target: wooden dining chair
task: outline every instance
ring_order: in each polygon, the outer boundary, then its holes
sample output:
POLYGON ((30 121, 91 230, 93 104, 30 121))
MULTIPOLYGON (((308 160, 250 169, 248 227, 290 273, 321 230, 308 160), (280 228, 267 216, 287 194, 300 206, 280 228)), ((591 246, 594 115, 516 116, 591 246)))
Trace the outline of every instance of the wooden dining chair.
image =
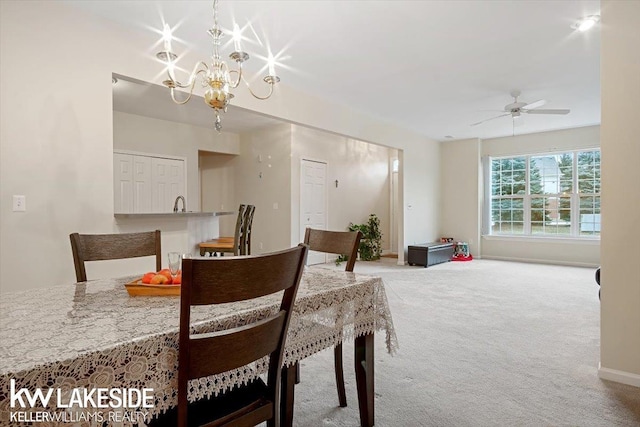
POLYGON ((204 256, 208 253, 214 255, 227 253, 231 253, 235 256, 242 255, 247 255, 245 242, 246 218, 247 211, 250 205, 241 204, 239 207, 234 236, 216 238, 199 244, 200 255, 204 256))
POLYGON ((286 337, 293 305, 302 274, 308 250, 306 245, 302 244, 294 248, 264 255, 228 258, 184 259, 183 265, 180 311, 178 390, 178 406, 154 419, 148 426, 253 426, 265 421, 269 427, 280 426, 280 406, 281 372, 286 337), (253 319, 250 323, 214 332, 200 333, 190 322, 191 308, 195 306, 222 304, 253 299, 276 293, 283 291, 279 311, 263 319, 253 319), (233 388, 215 396, 192 403, 188 402, 189 381, 223 373, 243 366, 269 355, 268 373, 266 382, 259 378, 247 384, 233 388))
MULTIPOLYGON (((355 232, 341 231, 331 231, 307 228, 305 234, 304 243, 308 245, 310 250, 321 252, 345 255, 347 256, 345 271, 352 272, 354 268, 357 257, 358 247, 363 234, 359 231, 355 232)), ((338 343, 334 348, 334 361, 336 382, 340 407, 347 407, 344 379, 342 343, 338 343)), ((297 380, 299 383, 299 364, 296 368, 297 372, 297 380)))
POLYGON ((246 212, 245 219, 245 232, 244 234, 245 240, 243 244, 245 248, 247 255, 251 255, 251 244, 252 230, 252 226, 255 210, 255 205, 248 205, 246 212))
POLYGON ((156 260, 155 271, 159 271, 162 267, 161 252, 161 230, 156 230, 148 232, 105 234, 84 234, 74 233, 70 234, 70 238, 74 261, 77 282, 87 281, 85 262, 90 261, 96 261, 122 259, 149 256, 155 256, 156 260))

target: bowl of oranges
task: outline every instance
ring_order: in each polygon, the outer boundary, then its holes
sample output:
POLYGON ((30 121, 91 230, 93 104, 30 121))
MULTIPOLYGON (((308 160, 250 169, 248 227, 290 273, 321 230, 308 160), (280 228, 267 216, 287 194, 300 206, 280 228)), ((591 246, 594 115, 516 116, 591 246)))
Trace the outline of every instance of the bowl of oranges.
POLYGON ((125 284, 126 289, 130 296, 180 296, 181 274, 180 269, 174 277, 168 269, 163 269, 157 272, 149 272, 145 274, 140 278, 125 284))

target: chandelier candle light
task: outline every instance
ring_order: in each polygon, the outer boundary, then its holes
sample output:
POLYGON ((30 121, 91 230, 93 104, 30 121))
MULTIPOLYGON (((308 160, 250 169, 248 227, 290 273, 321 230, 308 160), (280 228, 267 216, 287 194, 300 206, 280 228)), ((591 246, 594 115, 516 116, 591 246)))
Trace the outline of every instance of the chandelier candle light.
POLYGON ((187 103, 192 97, 197 77, 201 77, 202 86, 207 88, 204 95, 204 100, 207 105, 214 109, 216 115, 215 128, 219 133, 222 129, 220 113, 227 111, 227 107, 230 101, 234 96, 231 91, 239 86, 240 82, 244 81, 250 93, 257 99, 265 100, 272 96, 274 85, 281 80, 275 73, 275 59, 270 53, 268 59, 268 75, 262 79, 269 85, 269 93, 265 96, 259 96, 254 93, 248 83, 244 78, 242 64, 249 59, 249 55, 241 49, 241 34, 240 29, 236 23, 233 31, 234 51, 228 56, 237 63, 237 70, 230 70, 225 61, 221 59, 219 51, 221 40, 223 33, 218 24, 217 9, 218 0, 213 1, 213 12, 214 26, 207 31, 212 38, 213 48, 210 65, 203 61, 197 62, 186 84, 181 84, 174 76, 174 65, 178 56, 170 50, 172 37, 170 27, 165 23, 163 34, 163 51, 156 53, 157 58, 167 64, 168 79, 162 83, 170 89, 172 101, 181 105, 187 103), (188 88, 188 96, 183 101, 176 99, 175 88, 188 88), (233 75, 236 80, 231 80, 233 75))

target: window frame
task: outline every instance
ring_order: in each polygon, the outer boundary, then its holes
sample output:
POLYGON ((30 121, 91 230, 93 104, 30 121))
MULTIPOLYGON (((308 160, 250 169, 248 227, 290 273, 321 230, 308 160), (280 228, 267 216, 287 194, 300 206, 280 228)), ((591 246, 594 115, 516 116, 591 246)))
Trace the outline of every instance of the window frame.
MULTIPOLYGON (((493 156, 487 155, 483 164, 485 168, 485 206, 483 210, 484 220, 483 237, 493 239, 508 238, 506 239, 561 240, 600 241, 600 230, 597 235, 581 234, 580 225, 581 197, 593 197, 601 200, 601 148, 583 148, 548 152, 538 152, 526 154, 516 154, 493 156), (557 189, 558 193, 549 193, 531 194, 530 167, 532 158, 548 156, 561 156, 566 154, 572 155, 572 191, 568 195, 570 203, 570 225, 568 234, 558 234, 532 233, 531 207, 533 198, 543 198, 554 197, 559 198, 568 196, 557 189), (500 194, 493 195, 493 160, 524 158, 526 167, 525 186, 525 193, 504 195, 500 194), (522 200, 523 210, 523 224, 522 233, 508 233, 494 232, 492 215, 493 201, 502 198, 522 200), (600 160, 598 166, 600 171, 598 185, 599 192, 587 193, 581 193, 579 187, 578 154, 588 152, 598 152, 600 160)), ((560 212, 560 204, 558 204, 558 215, 560 212)))

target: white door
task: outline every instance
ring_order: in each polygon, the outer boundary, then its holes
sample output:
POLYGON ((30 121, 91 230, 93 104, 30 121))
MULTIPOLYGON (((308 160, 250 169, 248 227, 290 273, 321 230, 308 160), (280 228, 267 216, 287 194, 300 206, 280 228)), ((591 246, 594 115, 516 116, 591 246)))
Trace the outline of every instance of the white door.
POLYGON ((134 213, 132 204, 133 198, 133 156, 119 153, 114 153, 114 213, 134 213))
MULTIPOLYGON (((184 172, 184 162, 181 160, 152 157, 151 161, 152 173, 152 212, 157 213, 163 213, 172 212, 176 198, 181 195, 185 197, 184 172)), ((181 202, 178 209, 182 209, 181 202)))
POLYGON ((151 157, 143 156, 133 156, 133 212, 138 213, 145 213, 152 212, 151 189, 151 169, 152 165, 151 157))
POLYGON ((114 153, 114 213, 146 213, 151 212, 151 157, 119 153, 114 153))
MULTIPOLYGON (((301 228, 300 233, 300 240, 304 238, 306 228, 309 227, 317 229, 327 229, 327 215, 326 208, 327 204, 326 183, 326 178, 327 164, 325 163, 306 160, 301 160, 301 186, 300 201, 301 211, 300 224, 301 228)), ((307 258, 307 265, 326 263, 326 254, 313 251, 310 251, 307 258)))
POLYGON ((114 152, 114 213, 165 213, 172 212, 174 202, 178 195, 186 196, 184 168, 184 160, 114 152))

